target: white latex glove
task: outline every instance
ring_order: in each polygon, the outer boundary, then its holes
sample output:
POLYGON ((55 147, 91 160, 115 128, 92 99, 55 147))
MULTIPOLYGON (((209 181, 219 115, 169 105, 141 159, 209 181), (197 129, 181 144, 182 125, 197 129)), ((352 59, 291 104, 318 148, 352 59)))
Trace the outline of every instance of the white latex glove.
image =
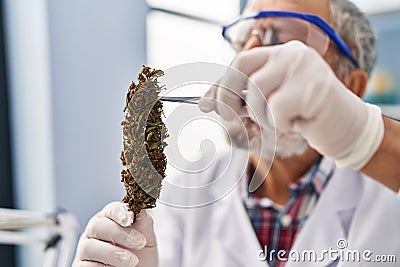
POLYGON ((134 224, 133 222, 134 215, 133 212, 127 210, 127 205, 120 202, 112 202, 106 206, 90 220, 86 228, 79 241, 76 256, 73 263, 73 267, 84 267, 109 266, 124 267, 128 266, 157 267, 158 263, 156 240, 153 228, 153 221, 149 214, 144 210, 139 213, 134 224))
POLYGON ((298 41, 293 41, 282 45, 270 47, 261 47, 242 52, 232 62, 231 67, 221 79, 218 86, 213 86, 200 101, 199 105, 201 110, 208 112, 215 110, 224 120, 230 120, 234 117, 226 106, 227 105, 239 114, 244 113, 240 109, 240 99, 234 94, 239 94, 243 89, 247 88, 246 102, 249 115, 254 121, 258 121, 261 127, 272 127, 273 123, 268 113, 267 100, 278 131, 290 133, 294 131, 300 133, 308 142, 315 149, 325 156, 335 159, 338 167, 350 167, 354 169, 361 169, 375 153, 382 141, 384 130, 380 107, 365 103, 344 86, 337 78, 330 67, 317 52, 298 41), (239 70, 245 75, 238 75, 239 70))

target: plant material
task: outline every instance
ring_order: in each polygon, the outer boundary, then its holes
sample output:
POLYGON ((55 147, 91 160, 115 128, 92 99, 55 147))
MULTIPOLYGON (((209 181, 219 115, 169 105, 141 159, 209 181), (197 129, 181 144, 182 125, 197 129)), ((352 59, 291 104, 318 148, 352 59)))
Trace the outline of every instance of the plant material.
POLYGON ((164 122, 162 121, 163 111, 163 104, 158 99, 159 94, 164 88, 158 84, 157 79, 165 74, 163 71, 144 66, 138 76, 138 85, 132 82, 127 93, 124 119, 121 124, 123 127, 123 150, 120 157, 124 168, 121 173, 121 179, 127 192, 122 201, 127 203, 130 210, 137 214, 143 209, 154 208, 156 205, 156 200, 160 194, 162 180, 165 176, 167 160, 163 150, 167 145, 164 141, 168 136, 164 122))

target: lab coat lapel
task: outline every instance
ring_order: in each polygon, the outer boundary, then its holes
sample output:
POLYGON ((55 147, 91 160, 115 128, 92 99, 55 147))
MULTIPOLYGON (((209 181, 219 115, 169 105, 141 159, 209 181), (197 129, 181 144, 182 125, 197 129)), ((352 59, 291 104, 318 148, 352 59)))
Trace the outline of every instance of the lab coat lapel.
MULTIPOLYGON (((400 218, 400 200, 395 193, 377 182, 369 178, 364 178, 364 188, 360 204, 355 212, 353 221, 348 238, 348 249, 362 253, 369 250, 371 254, 366 256, 372 259, 377 255, 394 255, 398 261, 400 258, 400 230, 399 226, 400 218)), ((381 263, 371 261, 351 262, 341 262, 341 267, 368 266, 397 266, 396 263, 381 262, 381 263)))
MULTIPOLYGON (((293 249, 301 253, 308 249, 316 252, 317 259, 322 258, 323 252, 325 250, 333 249, 337 250, 339 240, 347 240, 347 235, 348 229, 357 205, 360 200, 363 183, 362 185, 361 175, 351 170, 337 169, 321 195, 315 208, 296 239, 293 249)), ((324 255, 324 260, 318 260, 306 263, 308 267, 327 266, 336 266, 335 259, 330 259, 328 255, 324 255)), ((304 266, 305 262, 301 261, 297 262, 289 260, 287 267, 304 266)))
MULTIPOLYGON (((240 198, 242 192, 243 180, 241 178, 230 193, 215 203, 218 206, 215 210, 216 231, 215 233, 217 240, 219 240, 227 256, 233 259, 239 264, 236 266, 268 267, 269 265, 265 262, 258 260, 258 254, 261 249, 242 202, 240 198)), ((231 179, 237 179, 238 175, 243 176, 244 169, 242 169, 243 163, 248 161, 248 154, 237 151, 233 160, 238 162, 231 162, 232 168, 228 169, 226 173, 226 177, 231 177, 231 179)), ((220 195, 220 190, 217 186, 213 186, 210 193, 216 196, 220 195)))
POLYGON ((233 192, 228 196, 220 201, 218 209, 219 212, 217 221, 218 221, 216 234, 228 256, 232 258, 242 266, 263 267, 268 266, 268 263, 258 260, 258 255, 261 249, 244 207, 240 199, 238 192, 233 192))

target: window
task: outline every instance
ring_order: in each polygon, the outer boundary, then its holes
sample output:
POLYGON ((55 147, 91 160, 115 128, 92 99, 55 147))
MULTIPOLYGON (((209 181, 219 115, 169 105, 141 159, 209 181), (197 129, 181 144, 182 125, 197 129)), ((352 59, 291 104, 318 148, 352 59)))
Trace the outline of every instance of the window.
MULTIPOLYGON (((243 1, 223 0, 213 1, 207 0, 203 1, 153 0, 147 0, 148 4, 153 8, 148 14, 146 19, 147 49, 147 64, 152 67, 166 70, 187 63, 215 63, 221 66, 228 66, 235 54, 233 50, 224 40, 222 36, 222 24, 239 16, 243 1)), ((167 118, 165 122, 171 133, 173 127, 181 127, 179 137, 177 141, 179 148, 182 157, 190 161, 196 161, 203 155, 200 151, 202 140, 210 140, 218 152, 227 146, 222 127, 209 119, 201 119, 201 115, 190 109, 198 109, 192 106, 183 106, 179 104, 169 103, 164 105, 164 112, 167 118), (178 126, 169 124, 178 115, 186 112, 193 117, 178 126)), ((180 88, 169 91, 168 95, 193 96, 202 96, 211 84, 202 84, 192 81, 196 84, 177 86, 180 88)), ((173 143, 168 146, 166 152, 168 160, 167 178, 178 169, 169 149, 176 144, 170 133, 169 141, 173 143)), ((220 72, 211 82, 215 82, 224 72, 220 72)))
POLYGON ((201 18, 212 21, 219 22, 223 23, 231 19, 239 14, 242 7, 245 1, 241 0, 220 0, 216 1, 212 0, 204 0, 200 1, 196 0, 187 0, 183 1, 179 0, 147 0, 147 3, 152 7, 158 9, 166 10, 190 16, 201 18))

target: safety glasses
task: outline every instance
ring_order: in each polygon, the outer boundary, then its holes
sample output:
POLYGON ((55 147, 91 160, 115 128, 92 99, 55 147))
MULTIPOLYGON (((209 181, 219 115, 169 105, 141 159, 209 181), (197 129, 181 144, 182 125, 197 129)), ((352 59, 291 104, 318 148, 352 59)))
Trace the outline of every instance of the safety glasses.
POLYGON ((267 46, 285 43, 289 41, 296 40, 300 41, 316 50, 320 55, 324 55, 328 49, 330 40, 335 44, 338 48, 351 62, 356 67, 358 67, 358 63, 353 56, 349 47, 330 25, 326 23, 323 19, 315 15, 284 11, 261 11, 252 15, 242 17, 230 24, 223 27, 222 35, 231 45, 239 53, 251 38, 257 37, 260 46, 267 46))

